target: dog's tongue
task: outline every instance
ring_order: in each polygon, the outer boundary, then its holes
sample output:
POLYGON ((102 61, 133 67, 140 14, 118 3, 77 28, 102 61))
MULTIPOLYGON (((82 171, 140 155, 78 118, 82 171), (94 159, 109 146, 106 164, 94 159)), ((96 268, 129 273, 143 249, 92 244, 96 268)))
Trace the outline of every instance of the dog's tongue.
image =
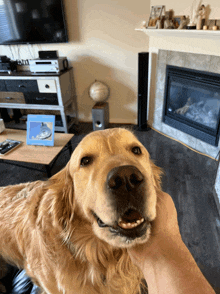
POLYGON ((119 218, 118 224, 121 228, 126 229, 130 229, 134 228, 138 226, 145 221, 144 220, 144 219, 138 211, 133 209, 129 209, 129 210, 125 212, 123 216, 119 218))

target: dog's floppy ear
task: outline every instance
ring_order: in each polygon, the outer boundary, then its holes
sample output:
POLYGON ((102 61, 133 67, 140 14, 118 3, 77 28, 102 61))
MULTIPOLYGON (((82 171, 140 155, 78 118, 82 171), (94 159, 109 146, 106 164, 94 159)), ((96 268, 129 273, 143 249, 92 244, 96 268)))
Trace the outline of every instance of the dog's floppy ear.
POLYGON ((73 219, 74 215, 75 204, 74 193, 74 187, 72 178, 69 171, 69 163, 68 163, 65 168, 64 168, 59 172, 50 178, 48 182, 48 193, 52 195, 51 212, 53 216, 53 221, 57 223, 58 222, 62 227, 66 227, 73 219))

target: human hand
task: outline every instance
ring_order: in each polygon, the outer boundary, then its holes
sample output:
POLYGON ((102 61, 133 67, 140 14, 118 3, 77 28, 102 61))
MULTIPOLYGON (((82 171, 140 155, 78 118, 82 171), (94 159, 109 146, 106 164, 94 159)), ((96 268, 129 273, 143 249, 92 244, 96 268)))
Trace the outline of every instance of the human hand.
POLYGON ((149 261, 156 257, 169 247, 170 240, 177 242, 181 241, 181 236, 179 230, 178 222, 177 217, 177 212, 173 201, 170 195, 161 191, 157 191, 157 202, 156 207, 157 211, 157 215, 155 219, 152 223, 151 235, 149 239, 146 243, 132 247, 132 248, 128 249, 128 252, 133 262, 143 271, 145 267, 149 261))

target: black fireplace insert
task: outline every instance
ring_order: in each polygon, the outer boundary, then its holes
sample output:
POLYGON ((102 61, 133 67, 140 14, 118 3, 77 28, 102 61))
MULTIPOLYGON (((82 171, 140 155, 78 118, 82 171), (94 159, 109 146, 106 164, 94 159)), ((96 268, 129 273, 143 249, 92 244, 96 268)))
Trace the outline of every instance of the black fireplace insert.
POLYGON ((195 70, 174 66, 167 65, 166 70, 166 82, 164 98, 163 122, 173 127, 199 139, 214 146, 218 146, 219 136, 220 110, 220 74, 216 74, 208 72, 195 70))

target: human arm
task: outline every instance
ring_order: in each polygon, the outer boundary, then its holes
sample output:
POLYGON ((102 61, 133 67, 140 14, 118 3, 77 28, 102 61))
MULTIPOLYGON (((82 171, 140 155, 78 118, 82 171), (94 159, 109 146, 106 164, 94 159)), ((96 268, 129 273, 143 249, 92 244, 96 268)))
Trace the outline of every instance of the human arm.
POLYGON ((152 233, 150 238, 147 243, 128 249, 128 252, 133 262, 141 268, 148 285, 149 294, 198 294, 214 294, 215 292, 204 277, 192 256, 182 240, 179 230, 176 208, 171 197, 166 193, 162 192, 158 192, 157 209, 157 216, 154 222, 152 222, 152 233))

